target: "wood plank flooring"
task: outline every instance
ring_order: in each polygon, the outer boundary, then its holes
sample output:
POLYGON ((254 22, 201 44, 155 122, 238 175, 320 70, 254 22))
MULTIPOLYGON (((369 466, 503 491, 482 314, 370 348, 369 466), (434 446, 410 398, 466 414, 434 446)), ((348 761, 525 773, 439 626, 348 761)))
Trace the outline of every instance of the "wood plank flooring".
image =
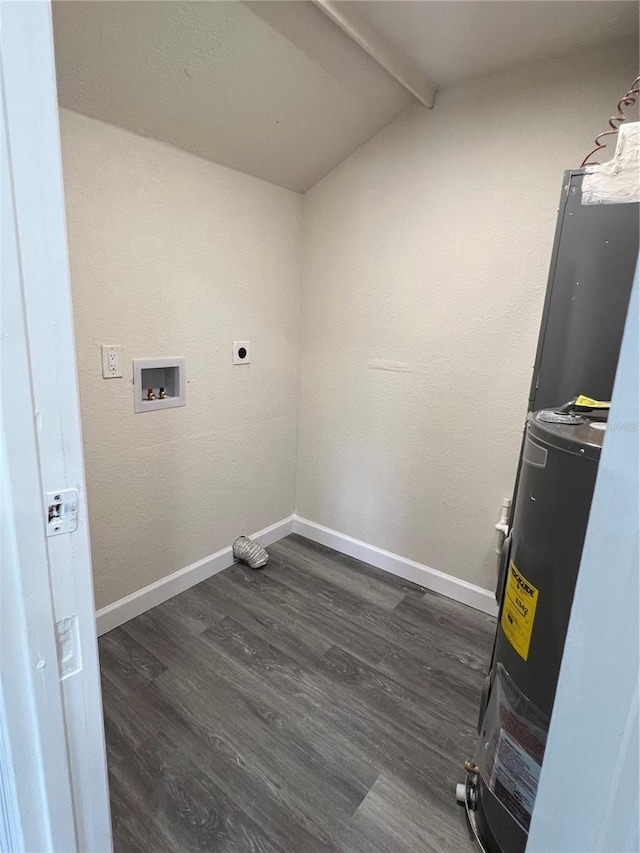
POLYGON ((455 804, 454 784, 462 779, 462 763, 474 750, 477 709, 495 628, 494 619, 293 534, 270 548, 269 566, 258 572, 236 565, 103 636, 99 641, 115 852, 216 851, 223 853, 439 853, 472 851, 461 808, 455 804))

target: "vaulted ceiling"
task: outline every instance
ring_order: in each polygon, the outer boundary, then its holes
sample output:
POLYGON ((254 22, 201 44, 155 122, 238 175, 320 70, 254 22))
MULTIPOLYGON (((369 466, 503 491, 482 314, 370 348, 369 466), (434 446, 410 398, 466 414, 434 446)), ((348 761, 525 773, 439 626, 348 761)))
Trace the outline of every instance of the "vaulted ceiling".
POLYGON ((62 106, 171 144, 214 161, 298 191, 305 191, 416 99, 431 107, 436 89, 513 66, 568 53, 638 34, 638 3, 591 0, 379 0, 258 0, 254 2, 191 2, 159 0, 64 0, 54 3, 54 25, 59 101, 62 106))

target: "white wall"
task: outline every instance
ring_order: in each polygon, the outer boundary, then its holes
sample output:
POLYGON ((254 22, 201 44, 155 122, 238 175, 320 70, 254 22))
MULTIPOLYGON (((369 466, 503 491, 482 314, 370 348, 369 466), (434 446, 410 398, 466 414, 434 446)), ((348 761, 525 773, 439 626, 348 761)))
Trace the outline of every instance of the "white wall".
POLYGON ((97 608, 106 605, 231 544, 237 535, 256 531, 293 513, 294 496, 300 259, 301 196, 90 118, 64 110, 60 111, 68 232, 97 608), (131 378, 133 357, 186 355, 187 407, 134 415, 131 378), (100 344, 122 344, 125 378, 102 380, 100 344), (252 365, 232 367, 232 340, 251 340, 252 365))
POLYGON ((578 165, 636 71, 637 47, 631 43, 503 73, 441 92, 434 111, 411 107, 304 196, 304 268, 301 315, 302 198, 296 194, 73 112, 61 110, 62 145, 97 608, 103 607, 230 544, 238 533, 250 533, 290 515, 295 505, 300 516, 490 589, 494 583, 494 525, 503 497, 511 493, 564 168, 578 165), (188 379, 187 408, 134 415, 130 364, 133 357, 186 355, 188 379), (122 344, 125 379, 101 379, 100 343, 122 344), (233 368, 230 353, 233 339, 251 339, 253 364, 233 368), (299 332, 302 336, 298 410, 295 398, 299 332))
POLYGON ((406 111, 306 194, 302 318, 302 344, 296 505, 299 514, 321 524, 489 589, 495 585, 494 525, 503 497, 511 496, 564 169, 578 166, 637 71, 637 45, 630 43, 526 67, 442 91, 432 112, 416 105, 406 111))

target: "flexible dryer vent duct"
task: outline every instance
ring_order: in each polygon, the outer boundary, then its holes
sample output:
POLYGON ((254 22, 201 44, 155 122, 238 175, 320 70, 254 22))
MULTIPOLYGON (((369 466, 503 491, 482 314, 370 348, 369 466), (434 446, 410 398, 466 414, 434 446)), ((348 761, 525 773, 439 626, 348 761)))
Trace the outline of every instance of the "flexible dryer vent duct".
POLYGON ((233 542, 233 554, 235 558, 244 562, 251 568, 256 569, 261 568, 268 562, 269 556, 266 550, 257 543, 253 542, 246 536, 240 536, 233 542))

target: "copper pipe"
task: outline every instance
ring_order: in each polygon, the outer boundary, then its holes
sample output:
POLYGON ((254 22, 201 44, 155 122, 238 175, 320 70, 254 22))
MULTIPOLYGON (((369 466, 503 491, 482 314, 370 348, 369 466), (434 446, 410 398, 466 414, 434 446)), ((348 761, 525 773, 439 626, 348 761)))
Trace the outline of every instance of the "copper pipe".
POLYGON ((597 162, 590 162, 590 158, 599 151, 605 149, 608 143, 599 141, 604 137, 617 134, 620 126, 627 118, 623 109, 633 106, 638 100, 640 93, 640 77, 637 77, 633 82, 629 90, 620 100, 617 105, 617 115, 610 117, 608 124, 611 129, 598 135, 595 140, 595 148, 586 156, 581 165, 581 168, 586 166, 601 165, 597 162))

